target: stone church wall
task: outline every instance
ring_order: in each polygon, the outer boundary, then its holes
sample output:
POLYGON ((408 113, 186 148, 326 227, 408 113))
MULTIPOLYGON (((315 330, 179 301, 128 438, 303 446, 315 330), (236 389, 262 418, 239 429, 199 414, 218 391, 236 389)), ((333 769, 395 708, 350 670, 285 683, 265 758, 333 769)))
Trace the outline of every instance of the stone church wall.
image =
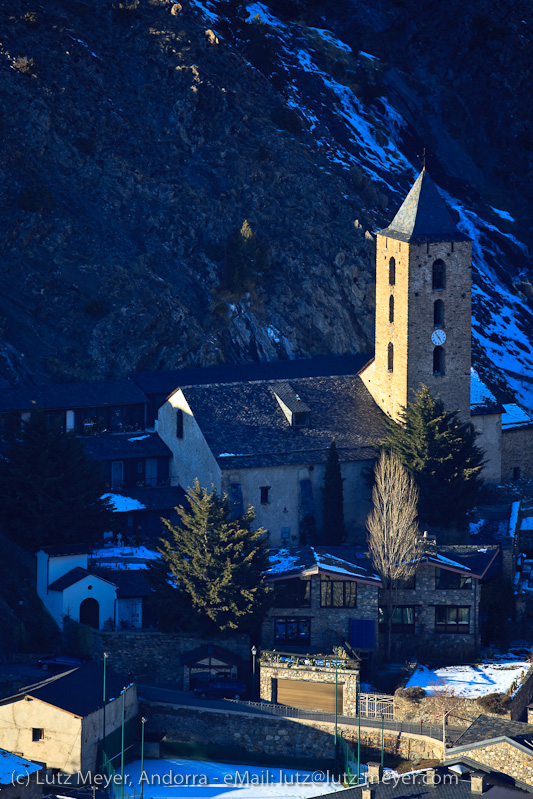
POLYGON ((473 415, 471 421, 475 428, 480 434, 476 444, 484 451, 486 464, 483 470, 483 478, 486 482, 495 483, 499 483, 502 478, 502 443, 501 414, 495 414, 473 415))
POLYGON ((522 478, 533 479, 533 427, 521 427, 519 428, 502 430, 502 482, 506 482, 518 476, 522 478), (516 476, 515 469, 519 469, 520 473, 516 476))

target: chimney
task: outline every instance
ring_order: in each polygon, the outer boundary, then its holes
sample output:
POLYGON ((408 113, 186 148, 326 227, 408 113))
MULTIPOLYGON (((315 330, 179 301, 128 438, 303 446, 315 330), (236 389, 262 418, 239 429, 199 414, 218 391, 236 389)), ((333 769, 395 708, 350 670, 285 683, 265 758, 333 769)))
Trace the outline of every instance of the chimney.
POLYGON ((375 789, 367 785, 362 788, 362 792, 361 799, 375 799, 375 795, 376 795, 375 789))
POLYGON ((383 768, 380 763, 376 762, 368 762, 367 767, 367 780, 369 784, 378 783, 382 781, 383 777, 383 768))
POLYGON ((472 772, 470 776, 471 782, 471 792, 473 793, 480 794, 484 792, 485 788, 485 774, 480 772, 472 772))
POLYGON ((440 779, 438 771, 436 768, 431 768, 426 770, 425 784, 429 786, 434 786, 440 784, 440 779))

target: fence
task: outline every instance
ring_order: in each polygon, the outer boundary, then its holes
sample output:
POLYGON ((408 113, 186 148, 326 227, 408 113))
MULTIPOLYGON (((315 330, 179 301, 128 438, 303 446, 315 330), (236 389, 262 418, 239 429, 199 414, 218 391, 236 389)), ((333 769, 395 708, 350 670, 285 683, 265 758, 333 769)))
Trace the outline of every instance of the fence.
MULTIPOLYGON (((267 714, 290 719, 335 723, 335 714, 326 712, 303 709, 265 702, 250 702, 239 700, 208 701, 196 700, 183 692, 143 685, 138 685, 138 694, 141 699, 177 704, 209 711, 220 710, 230 712, 245 712, 255 714, 267 714)), ((442 741, 443 729, 441 725, 432 725, 394 720, 384 714, 386 731, 401 732, 429 737, 442 741)), ((382 725, 381 714, 375 718, 368 717, 361 715, 361 725, 366 728, 381 729, 382 725)), ((465 727, 456 727, 446 726, 445 731, 447 739, 453 742, 464 731, 465 727)), ((357 717, 337 714, 337 724, 354 727, 358 725, 357 717)))

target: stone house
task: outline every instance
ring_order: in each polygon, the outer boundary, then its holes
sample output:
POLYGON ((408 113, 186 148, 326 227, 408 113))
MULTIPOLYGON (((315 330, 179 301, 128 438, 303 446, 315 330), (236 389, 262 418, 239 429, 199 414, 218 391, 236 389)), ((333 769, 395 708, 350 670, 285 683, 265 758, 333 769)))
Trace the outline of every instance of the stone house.
POLYGON ((39 776, 43 766, 13 753, 0 748, 0 790, 2 799, 39 799, 42 795, 42 781, 39 776))
POLYGON ((274 605, 265 616, 262 627, 262 649, 289 650, 293 652, 331 652, 332 648, 347 643, 355 650, 371 654, 377 647, 378 593, 381 582, 364 555, 351 547, 322 548, 309 546, 304 548, 274 549, 269 552, 270 568, 265 574, 265 579, 274 589, 274 605))
MULTIPOLYGON (((346 644, 365 662, 384 649, 387 633, 387 594, 366 555, 354 547, 270 549, 270 567, 264 577, 274 590, 274 604, 265 617, 262 628, 262 649, 306 653, 331 652, 333 647, 346 644)), ((401 588, 395 589, 392 616, 392 655, 399 657, 420 653, 429 656, 442 655, 443 647, 450 658, 471 657, 478 651, 480 642, 479 621, 480 583, 499 571, 499 546, 451 546, 435 548, 428 541, 428 548, 412 579, 401 588)))
POLYGON ((516 721, 502 720, 481 714, 454 743, 452 747, 447 749, 445 757, 445 764, 450 765, 460 762, 472 767, 488 768, 509 777, 530 790, 533 788, 533 726, 516 721))
MULTIPOLYGON (((98 748, 104 738, 103 665, 90 662, 81 667, 47 679, 42 682, 23 689, 16 695, 0 700, 0 746, 45 765, 49 768, 70 774, 91 772, 96 769, 98 748)), ((107 669, 106 681, 105 730, 106 741, 122 726, 122 692, 124 689, 124 722, 130 726, 138 713, 136 686, 123 677, 107 669)))
MULTIPOLYGON (((467 545, 441 546, 431 546, 418 565, 415 574, 403 587, 394 590, 392 618, 392 642, 391 653, 393 657, 411 656, 442 657, 444 652, 451 658, 470 658, 478 652, 480 644, 479 611, 482 581, 496 575, 500 571, 499 546, 480 547, 467 545)), ((385 589, 380 589, 379 612, 380 648, 384 647, 387 634, 387 595, 385 589)))

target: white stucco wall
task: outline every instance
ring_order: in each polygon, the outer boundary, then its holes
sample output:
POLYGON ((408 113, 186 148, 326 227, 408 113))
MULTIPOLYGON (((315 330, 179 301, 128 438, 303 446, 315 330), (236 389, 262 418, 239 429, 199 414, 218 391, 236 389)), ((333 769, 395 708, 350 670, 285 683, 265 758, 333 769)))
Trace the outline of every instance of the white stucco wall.
MULTIPOLYGON (((50 768, 56 768, 68 773, 84 772, 95 769, 98 743, 103 737, 103 712, 101 708, 84 718, 60 709, 39 700, 30 698, 23 698, 11 703, 0 705, 0 747, 16 753, 37 762, 44 762, 50 768), (44 731, 43 739, 39 741, 32 741, 32 728, 38 728, 44 731)), ((122 696, 106 704, 106 731, 108 735, 122 725, 122 696)), ((127 689, 124 700, 126 722, 137 715, 138 709, 136 686, 132 685, 127 689)))
POLYGON ((160 437, 171 450, 173 455, 170 465, 170 476, 172 485, 178 483, 185 489, 193 485, 194 479, 198 478, 202 486, 209 488, 213 483, 219 492, 221 485, 221 472, 216 460, 207 443, 180 388, 159 408, 157 429, 160 437), (183 439, 176 438, 176 418, 178 409, 183 410, 183 439))
POLYGON ((87 569, 88 558, 88 554, 81 554, 61 556, 50 556, 41 549, 37 554, 37 594, 44 600, 47 587, 57 579, 70 571, 74 568, 79 567, 87 569))
POLYGON ((110 619, 114 622, 115 612, 116 586, 93 575, 89 575, 61 592, 49 592, 53 593, 62 593, 62 612, 58 623, 62 625, 62 617, 67 615, 75 621, 80 622, 80 604, 87 598, 95 598, 99 604, 99 628, 103 629, 105 621, 110 619))

